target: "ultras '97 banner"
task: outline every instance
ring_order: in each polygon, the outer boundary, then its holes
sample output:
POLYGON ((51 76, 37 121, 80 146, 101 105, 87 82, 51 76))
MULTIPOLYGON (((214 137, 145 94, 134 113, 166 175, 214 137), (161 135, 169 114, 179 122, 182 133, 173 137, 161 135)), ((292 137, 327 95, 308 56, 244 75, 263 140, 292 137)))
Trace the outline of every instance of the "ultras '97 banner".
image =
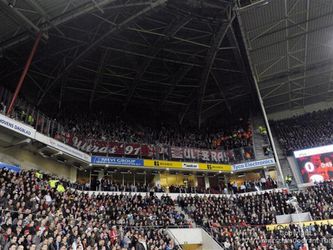
MULTIPOLYGON (((64 142, 83 152, 95 155, 119 157, 121 156, 130 157, 140 157, 146 159, 171 160, 180 161, 192 161, 216 163, 229 163, 240 162, 244 160, 254 160, 254 152, 251 146, 226 150, 189 148, 183 147, 177 147, 159 144, 157 145, 147 144, 131 143, 113 142, 109 141, 88 139, 69 136, 64 142)), ((62 140, 59 136, 58 140, 62 140)))
POLYGON ((296 159, 297 162, 304 182, 320 182, 328 180, 333 179, 333 168, 332 164, 333 158, 333 152, 318 154, 317 154, 309 156, 305 156, 297 158, 296 159))

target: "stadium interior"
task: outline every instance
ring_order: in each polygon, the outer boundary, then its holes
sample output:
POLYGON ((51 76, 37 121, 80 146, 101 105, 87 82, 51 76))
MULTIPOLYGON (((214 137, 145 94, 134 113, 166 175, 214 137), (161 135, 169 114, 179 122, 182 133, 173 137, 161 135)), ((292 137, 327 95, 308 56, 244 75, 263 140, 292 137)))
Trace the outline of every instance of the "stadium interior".
POLYGON ((328 0, 35 0, 0 0, 0 250, 253 250, 333 250, 333 98, 333 2, 328 0))

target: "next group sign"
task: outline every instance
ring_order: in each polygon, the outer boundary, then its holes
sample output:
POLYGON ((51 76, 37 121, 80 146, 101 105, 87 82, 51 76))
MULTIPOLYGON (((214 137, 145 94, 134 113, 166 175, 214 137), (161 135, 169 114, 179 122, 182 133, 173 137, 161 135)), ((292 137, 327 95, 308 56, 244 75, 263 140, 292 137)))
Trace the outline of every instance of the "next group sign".
POLYGON ((270 159, 259 160, 257 161, 247 162, 239 164, 234 164, 233 166, 233 170, 235 171, 246 170, 250 169, 255 168, 266 166, 270 166, 275 164, 275 162, 274 158, 268 158, 270 159))

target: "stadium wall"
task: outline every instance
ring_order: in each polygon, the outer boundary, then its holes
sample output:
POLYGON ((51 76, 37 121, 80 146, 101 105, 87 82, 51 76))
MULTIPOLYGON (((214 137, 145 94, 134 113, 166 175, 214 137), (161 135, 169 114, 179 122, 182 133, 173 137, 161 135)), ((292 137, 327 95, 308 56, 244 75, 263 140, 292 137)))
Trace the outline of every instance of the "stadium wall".
POLYGON ((318 103, 304 106, 303 108, 293 109, 289 109, 284 111, 276 112, 268 114, 268 118, 271 120, 280 120, 288 118, 295 116, 298 116, 307 113, 315 111, 324 110, 328 109, 333 107, 333 102, 320 102, 318 103))
POLYGON ((22 149, 17 150, 9 150, 5 152, 0 152, 0 161, 12 164, 17 164, 23 169, 37 169, 49 173, 54 174, 60 177, 67 179, 71 181, 76 181, 77 173, 77 169, 73 167, 62 164, 55 161, 44 158, 38 154, 22 149))

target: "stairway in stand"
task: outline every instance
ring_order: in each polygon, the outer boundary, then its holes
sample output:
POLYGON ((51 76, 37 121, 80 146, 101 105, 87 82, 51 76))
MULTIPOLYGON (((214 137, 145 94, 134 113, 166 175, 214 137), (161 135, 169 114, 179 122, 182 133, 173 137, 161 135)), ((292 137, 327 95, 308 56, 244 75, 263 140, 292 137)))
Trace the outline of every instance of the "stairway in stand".
POLYGON ((265 155, 264 152, 263 147, 265 146, 269 146, 270 144, 268 138, 268 136, 264 136, 260 134, 258 128, 261 126, 265 126, 265 123, 263 118, 259 116, 256 116, 252 118, 253 143, 254 153, 255 151, 256 160, 259 160, 272 157, 272 155, 265 155))

